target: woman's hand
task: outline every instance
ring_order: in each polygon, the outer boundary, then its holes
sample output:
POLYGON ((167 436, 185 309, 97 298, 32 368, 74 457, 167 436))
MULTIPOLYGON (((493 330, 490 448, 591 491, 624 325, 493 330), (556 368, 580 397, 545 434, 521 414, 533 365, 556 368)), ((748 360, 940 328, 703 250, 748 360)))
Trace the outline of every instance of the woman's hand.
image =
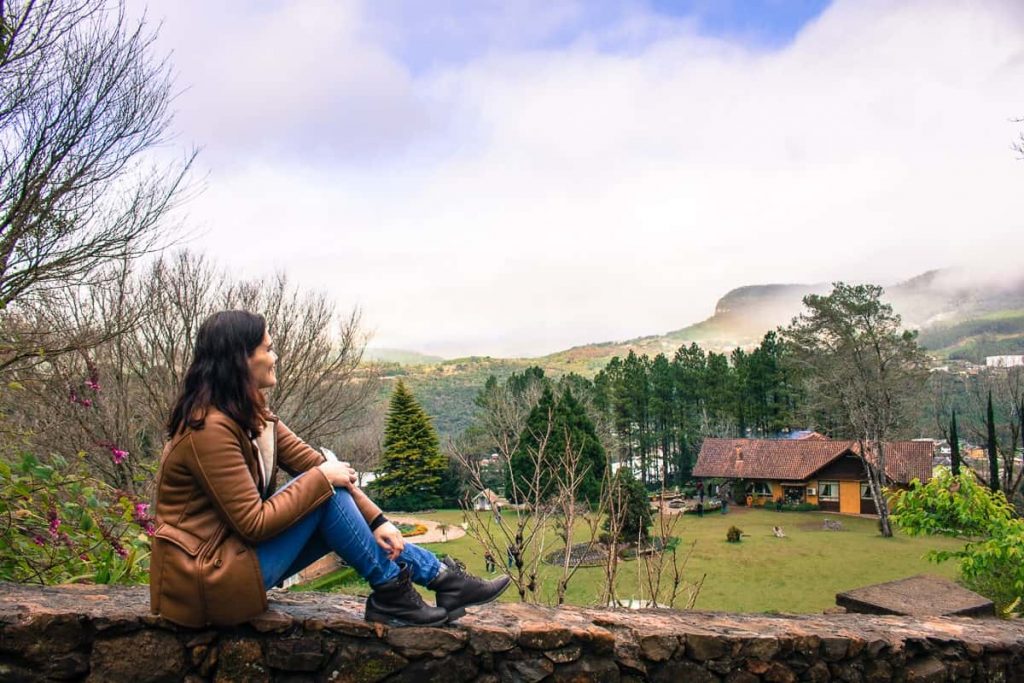
POLYGON ((390 522, 386 522, 372 532, 379 546, 385 550, 388 556, 392 561, 396 560, 404 548, 404 540, 401 533, 395 525, 390 522))
POLYGON ((331 484, 336 487, 342 487, 351 490, 357 479, 356 472, 347 462, 335 461, 327 461, 318 466, 331 484))

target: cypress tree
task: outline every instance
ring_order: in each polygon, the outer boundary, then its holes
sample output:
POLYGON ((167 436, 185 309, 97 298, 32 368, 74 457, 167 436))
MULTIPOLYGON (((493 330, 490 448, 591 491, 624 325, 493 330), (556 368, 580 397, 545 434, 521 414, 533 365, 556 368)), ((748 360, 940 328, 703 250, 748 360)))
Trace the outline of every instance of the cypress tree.
POLYGON ((991 389, 988 393, 987 413, 986 417, 987 427, 987 445, 990 469, 990 487, 993 492, 1000 490, 998 463, 994 414, 991 389))
POLYGON ((961 461, 957 428, 955 409, 953 409, 951 418, 950 431, 951 465, 952 474, 957 477, 960 473, 961 461))
POLYGON ((530 413, 518 447, 511 457, 510 472, 506 477, 506 496, 519 502, 535 494, 539 500, 544 500, 556 492, 555 472, 566 467, 567 450, 579 455, 577 466, 582 478, 576 491, 576 499, 595 505, 599 502, 601 484, 605 469, 605 452, 596 434, 596 430, 585 409, 567 387, 557 402, 549 386, 545 386, 541 397, 530 413), (543 469, 536 477, 539 492, 532 492, 537 461, 543 469))
POLYGON ((442 481, 448 467, 447 459, 440 451, 438 438, 428 415, 423 410, 400 379, 391 398, 385 431, 384 450, 377 478, 373 483, 372 488, 383 504, 392 509, 417 510, 440 506, 442 481))

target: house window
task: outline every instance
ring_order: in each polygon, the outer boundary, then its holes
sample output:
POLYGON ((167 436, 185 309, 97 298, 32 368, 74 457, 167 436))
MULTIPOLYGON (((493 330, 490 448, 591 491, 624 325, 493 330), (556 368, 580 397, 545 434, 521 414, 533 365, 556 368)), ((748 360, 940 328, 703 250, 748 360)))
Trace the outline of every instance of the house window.
POLYGON ((861 491, 861 498, 864 500, 872 500, 872 497, 870 487, 868 483, 861 483, 860 487, 861 491))
POLYGON ((829 500, 833 501, 839 499, 839 481, 819 481, 819 486, 818 497, 822 500, 829 500))
POLYGON ((753 494, 757 496, 768 497, 774 496, 770 483, 762 481, 755 481, 753 485, 753 494))

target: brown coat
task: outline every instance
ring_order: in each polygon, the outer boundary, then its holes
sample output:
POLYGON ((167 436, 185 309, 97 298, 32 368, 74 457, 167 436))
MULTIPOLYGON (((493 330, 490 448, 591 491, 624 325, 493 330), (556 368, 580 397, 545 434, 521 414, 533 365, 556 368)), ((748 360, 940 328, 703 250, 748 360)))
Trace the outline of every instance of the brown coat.
POLYGON ((240 425, 220 411, 211 408, 201 430, 186 429, 167 444, 162 454, 157 483, 155 513, 157 527, 153 536, 150 569, 151 611, 184 626, 227 625, 243 622, 267 610, 267 600, 254 547, 288 528, 330 497, 334 490, 326 476, 315 467, 325 459, 275 418, 265 428, 273 430, 273 462, 268 479, 272 482, 278 463, 292 474, 306 473, 279 494, 265 500, 259 493, 267 488, 261 478, 258 453, 240 425))

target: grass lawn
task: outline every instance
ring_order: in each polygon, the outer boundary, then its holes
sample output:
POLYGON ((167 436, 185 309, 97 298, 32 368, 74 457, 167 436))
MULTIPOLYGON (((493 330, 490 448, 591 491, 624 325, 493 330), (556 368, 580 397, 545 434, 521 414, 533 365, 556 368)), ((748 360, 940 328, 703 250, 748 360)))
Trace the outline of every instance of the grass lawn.
MULTIPOLYGON (((686 515, 674 526, 673 534, 683 539, 678 550, 680 561, 689 543, 697 542, 684 575, 690 581, 707 574, 695 609, 752 612, 768 611, 814 613, 834 605, 834 597, 837 592, 926 572, 953 578, 956 574, 955 563, 934 564, 922 558, 928 550, 959 548, 962 544, 952 539, 929 537, 910 538, 899 534, 887 540, 878 535, 876 520, 815 512, 779 512, 732 507, 727 515, 710 514, 702 518, 686 515), (745 533, 740 544, 726 543, 726 531, 733 523, 745 533), (840 519, 844 531, 823 531, 824 518, 840 519), (777 538, 771 533, 774 525, 782 526, 787 538, 777 538)), ((594 605, 599 599, 604 578, 603 567, 579 569, 569 586, 567 601, 578 605, 594 605)), ((423 545, 438 554, 451 554, 465 562, 470 571, 485 577, 482 549, 469 535, 449 543, 423 545)), ((638 593, 637 561, 620 563, 617 587, 620 599, 647 597, 638 593)), ((459 510, 443 510, 421 516, 455 525, 462 523, 464 513, 459 510)), ((560 569, 541 564, 541 580, 552 596, 560 569)), ((545 553, 562 546, 552 533, 545 545, 545 553)), ((512 586, 501 600, 519 600, 512 586)), ((341 589, 354 592, 366 592, 365 584, 341 589)), ((509 523, 514 523, 514 512, 503 512, 509 523)))

